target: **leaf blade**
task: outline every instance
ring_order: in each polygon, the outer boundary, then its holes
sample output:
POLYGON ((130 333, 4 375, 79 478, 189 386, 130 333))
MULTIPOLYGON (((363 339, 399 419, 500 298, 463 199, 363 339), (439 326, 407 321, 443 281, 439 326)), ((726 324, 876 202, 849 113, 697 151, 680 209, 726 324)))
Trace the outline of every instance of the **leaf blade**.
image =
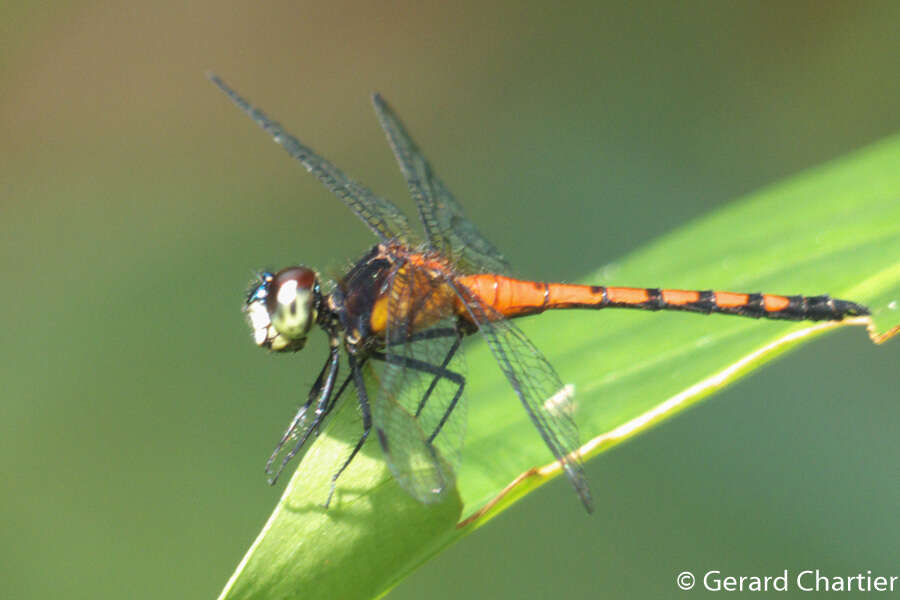
MULTIPOLYGON (((814 294, 826 293, 869 304, 874 317, 840 324, 788 323, 674 313, 662 315, 625 311, 551 313, 523 322, 523 328, 558 368, 565 382, 576 383, 577 416, 590 457, 664 420, 785 351, 840 326, 866 324, 881 334, 898 326, 900 292, 900 137, 896 137, 761 191, 674 232, 589 278, 589 283, 814 294)), ((312 509, 323 501, 331 468, 359 432, 350 401, 339 407, 334 425, 313 446, 292 479, 270 524, 263 532, 220 598, 293 597, 379 597, 434 553, 478 527, 559 472, 481 343, 466 349, 469 366, 470 432, 458 477, 458 492, 439 505, 424 506, 414 501, 391 480, 376 444, 369 443, 341 480, 335 506, 326 513, 312 509)))

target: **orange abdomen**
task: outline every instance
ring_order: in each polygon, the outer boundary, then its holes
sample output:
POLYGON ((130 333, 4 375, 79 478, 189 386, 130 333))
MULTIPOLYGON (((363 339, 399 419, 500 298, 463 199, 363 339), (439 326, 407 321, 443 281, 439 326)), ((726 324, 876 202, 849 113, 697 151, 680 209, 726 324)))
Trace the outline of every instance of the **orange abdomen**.
POLYGON ((645 288, 611 287, 525 281, 492 274, 478 274, 460 277, 458 281, 485 304, 507 318, 530 315, 553 309, 586 308, 590 309, 611 308, 632 308, 648 310, 678 310, 705 313, 718 313, 760 318, 795 320, 840 320, 845 316, 865 315, 869 313, 865 307, 843 300, 833 299, 828 296, 785 296, 757 293, 739 293, 715 291, 694 291, 645 288))

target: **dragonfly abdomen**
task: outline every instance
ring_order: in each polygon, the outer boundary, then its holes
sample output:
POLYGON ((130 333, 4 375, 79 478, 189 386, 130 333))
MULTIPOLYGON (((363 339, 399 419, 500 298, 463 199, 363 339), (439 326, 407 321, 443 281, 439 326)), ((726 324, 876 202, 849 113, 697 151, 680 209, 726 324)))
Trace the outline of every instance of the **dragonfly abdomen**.
POLYGON ((863 306, 848 301, 832 298, 828 295, 812 296, 786 296, 758 293, 740 293, 708 290, 702 291, 670 290, 666 289, 601 287, 597 292, 606 298, 597 307, 637 308, 647 310, 679 310, 709 314, 713 313, 781 320, 841 320, 847 316, 868 315, 869 311, 863 306))
POLYGON ((574 309, 629 308, 647 310, 676 310, 709 314, 713 313, 782 320, 840 320, 847 316, 856 316, 870 314, 864 306, 825 295, 817 296, 785 296, 757 293, 739 293, 707 290, 703 291, 597 286, 526 281, 490 274, 481 274, 461 278, 463 283, 483 302, 506 317, 519 317, 556 309, 574 309))

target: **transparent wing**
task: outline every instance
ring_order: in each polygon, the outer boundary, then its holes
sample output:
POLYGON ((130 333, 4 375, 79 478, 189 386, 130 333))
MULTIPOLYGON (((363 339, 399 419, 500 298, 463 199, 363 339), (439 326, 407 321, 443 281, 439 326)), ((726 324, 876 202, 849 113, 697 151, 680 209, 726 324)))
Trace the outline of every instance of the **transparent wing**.
POLYGON ((465 288, 457 284, 453 287, 463 301, 470 316, 478 327, 503 372, 521 401, 529 417, 553 455, 560 463, 564 471, 589 512, 593 510, 592 498, 577 451, 580 446, 578 431, 572 416, 572 388, 563 384, 554 368, 519 328, 496 311, 482 302, 465 288))
POLYGON ((416 205, 425 230, 427 239, 431 246, 444 256, 451 259, 463 272, 482 272, 505 273, 510 271, 509 265, 503 256, 477 229, 464 215, 462 208, 436 174, 391 108, 379 94, 373 94, 373 104, 380 123, 385 132, 416 205))
POLYGON ((293 157, 299 161, 304 167, 354 211, 383 242, 395 238, 410 241, 410 229, 407 219, 393 203, 377 196, 364 186, 354 181, 333 164, 317 154, 283 129, 281 125, 271 120, 260 110, 254 107, 214 74, 208 74, 209 79, 218 87, 244 112, 249 116, 293 157))
POLYGON ((396 271, 390 288, 384 370, 381 387, 373 412, 373 420, 391 471, 400 484, 423 503, 436 502, 452 489, 455 482, 455 469, 459 463, 466 423, 465 404, 463 400, 464 380, 462 355, 458 350, 461 339, 453 319, 440 317, 450 314, 446 296, 439 286, 426 285, 428 277, 418 270, 404 264, 396 271), (432 325, 426 329, 418 326, 426 322, 432 325))

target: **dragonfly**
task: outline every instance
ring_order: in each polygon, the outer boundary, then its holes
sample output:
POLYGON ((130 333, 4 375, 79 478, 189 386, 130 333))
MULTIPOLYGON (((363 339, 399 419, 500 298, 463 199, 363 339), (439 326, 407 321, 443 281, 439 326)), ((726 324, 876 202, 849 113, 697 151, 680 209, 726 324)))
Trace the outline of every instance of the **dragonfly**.
POLYGON ((589 513, 594 506, 579 453, 579 436, 572 412, 572 387, 564 384, 552 365, 512 320, 550 310, 625 308, 656 311, 669 310, 783 320, 836 320, 870 313, 863 305, 825 295, 813 296, 621 287, 530 281, 513 278, 507 259, 471 223, 387 102, 377 93, 372 96, 374 108, 415 204, 423 231, 416 233, 398 206, 374 193, 295 138, 212 73, 210 80, 368 226, 378 240, 338 281, 326 282, 312 267, 296 266, 261 273, 248 292, 244 309, 258 346, 279 354, 302 350, 314 325, 326 332, 330 346, 325 364, 267 462, 266 471, 273 485, 284 468, 316 436, 350 384, 355 389, 363 432, 331 478, 326 508, 330 505, 338 480, 374 430, 393 477, 414 497, 425 504, 439 501, 454 488, 465 426, 465 378, 460 350, 462 339, 476 333, 482 337, 535 428, 589 513), (349 372, 338 386, 342 354, 349 372))

